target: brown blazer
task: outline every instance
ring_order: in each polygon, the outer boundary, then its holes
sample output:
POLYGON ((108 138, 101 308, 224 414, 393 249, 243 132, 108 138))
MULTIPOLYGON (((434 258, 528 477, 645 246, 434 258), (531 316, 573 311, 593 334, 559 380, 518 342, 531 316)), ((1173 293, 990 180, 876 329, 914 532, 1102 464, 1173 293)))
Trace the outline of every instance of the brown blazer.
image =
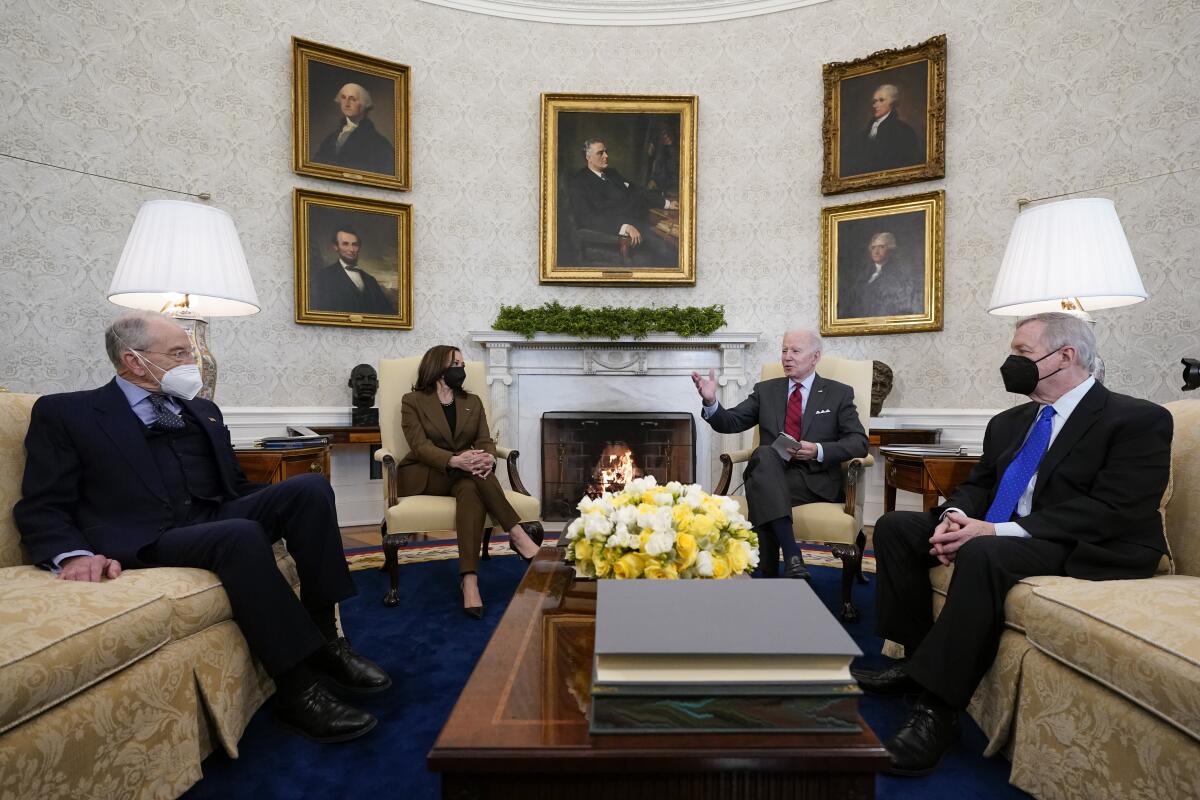
POLYGON ((476 394, 455 396, 456 429, 451 432, 436 392, 427 393, 413 391, 402 397, 401 427, 411 451, 398 463, 398 484, 401 497, 422 494, 425 490, 432 470, 445 475, 450 457, 467 450, 478 449, 496 455, 495 443, 491 438, 482 401, 476 394))

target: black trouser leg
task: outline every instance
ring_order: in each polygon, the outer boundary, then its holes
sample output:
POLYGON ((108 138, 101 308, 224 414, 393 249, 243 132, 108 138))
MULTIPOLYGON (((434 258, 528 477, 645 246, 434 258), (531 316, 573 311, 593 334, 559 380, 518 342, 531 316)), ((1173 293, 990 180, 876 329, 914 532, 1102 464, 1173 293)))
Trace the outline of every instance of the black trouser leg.
POLYGON ((298 664, 326 641, 277 567, 269 539, 261 524, 247 518, 210 521, 168 530, 155 542, 143 549, 138 559, 147 566, 182 566, 209 569, 219 577, 229 599, 233 618, 240 628, 252 652, 272 676, 280 675, 298 664))
POLYGON ((878 518, 873 531, 873 545, 877 562, 876 595, 876 632, 880 637, 892 640, 904 646, 910 657, 932 626, 932 590, 928 570, 939 562, 929 554, 929 540, 938 521, 927 512, 892 511, 878 518))
POLYGON ((762 578, 779 578, 779 557, 780 547, 771 525, 768 524, 757 528, 759 547, 759 573, 762 578))
POLYGON ((997 536, 983 536, 970 540, 957 551, 954 571, 944 608, 904 669, 911 677, 954 708, 965 709, 976 687, 995 659, 1004 625, 1004 603, 1008 591, 1025 576, 1062 574, 1069 549, 1063 545, 1039 539, 997 536))

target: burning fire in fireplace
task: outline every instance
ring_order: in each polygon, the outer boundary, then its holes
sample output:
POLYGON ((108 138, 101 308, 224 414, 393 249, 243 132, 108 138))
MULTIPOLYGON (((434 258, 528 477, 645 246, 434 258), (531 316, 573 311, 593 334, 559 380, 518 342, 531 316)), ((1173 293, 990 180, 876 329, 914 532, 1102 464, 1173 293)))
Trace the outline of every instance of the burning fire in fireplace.
POLYGON ((606 445, 599 458, 593 474, 593 481, 588 487, 588 496, 598 497, 605 492, 619 492, 631 481, 642 474, 635 462, 630 447, 624 442, 611 442, 606 445))

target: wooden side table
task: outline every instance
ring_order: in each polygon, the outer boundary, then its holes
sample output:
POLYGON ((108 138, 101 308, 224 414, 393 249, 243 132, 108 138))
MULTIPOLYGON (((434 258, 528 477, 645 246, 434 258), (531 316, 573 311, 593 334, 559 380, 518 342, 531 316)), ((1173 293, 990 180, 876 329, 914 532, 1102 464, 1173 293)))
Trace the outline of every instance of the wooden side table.
POLYGON ((928 511, 937 506, 939 496, 948 498, 956 486, 968 477, 971 470, 979 460, 980 456, 972 456, 901 454, 883 451, 884 465, 884 512, 895 510, 896 493, 897 489, 914 492, 922 495, 924 511, 928 511))
POLYGON ((330 449, 328 445, 291 449, 235 448, 235 453, 239 464, 249 480, 257 482, 278 483, 288 478, 304 474, 317 473, 324 475, 328 479, 330 472, 330 449))
POLYGON ((369 478, 374 479, 382 479, 382 465, 374 460, 375 453, 381 446, 381 436, 378 424, 371 426, 323 426, 310 428, 317 434, 328 437, 331 446, 364 444, 369 446, 369 478))
POLYGON ((941 429, 909 428, 874 428, 869 431, 869 445, 874 447, 894 445, 917 445, 936 444, 940 441, 941 429))

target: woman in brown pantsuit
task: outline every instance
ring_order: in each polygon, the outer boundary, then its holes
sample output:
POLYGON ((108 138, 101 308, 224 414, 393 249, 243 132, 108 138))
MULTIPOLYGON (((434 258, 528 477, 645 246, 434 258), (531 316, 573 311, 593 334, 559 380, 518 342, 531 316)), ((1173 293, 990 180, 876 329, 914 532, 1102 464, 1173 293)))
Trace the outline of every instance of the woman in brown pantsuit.
POLYGON ((490 514, 510 534, 509 547, 528 562, 537 552, 541 542, 527 534, 495 475, 496 457, 481 398, 462 389, 466 374, 461 352, 452 346, 438 345, 427 351, 421 361, 413 390, 402 398, 401 427, 411 451, 398 464, 399 495, 448 495, 456 498, 456 528, 465 612, 480 620, 484 613, 476 573, 486 514, 490 514))

